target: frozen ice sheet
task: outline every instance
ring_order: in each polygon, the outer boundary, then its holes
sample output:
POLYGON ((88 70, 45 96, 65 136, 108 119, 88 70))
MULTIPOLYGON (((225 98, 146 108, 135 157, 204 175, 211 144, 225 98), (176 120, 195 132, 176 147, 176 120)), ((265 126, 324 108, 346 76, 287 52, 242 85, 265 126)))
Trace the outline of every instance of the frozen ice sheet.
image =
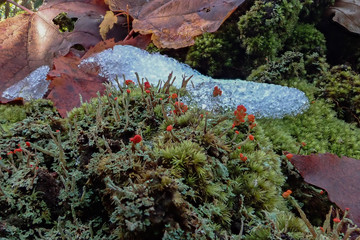
POLYGON ((157 84, 159 80, 166 80, 171 71, 176 78, 175 86, 180 88, 183 75, 192 76, 193 88, 191 83, 186 86, 192 96, 191 100, 201 107, 209 110, 221 107, 230 109, 234 109, 239 105, 243 105, 248 109, 248 113, 254 114, 258 117, 263 117, 280 118, 286 115, 293 115, 301 113, 309 107, 309 101, 303 92, 297 89, 277 85, 251 82, 238 79, 239 80, 213 79, 201 74, 187 65, 166 56, 157 53, 151 54, 143 50, 130 46, 122 46, 118 45, 112 49, 108 49, 90 58, 83 60, 80 66, 86 65, 87 67, 100 66, 100 74, 116 85, 114 81, 115 77, 125 75, 127 79, 135 79, 135 71, 142 77, 146 77, 151 84, 157 84), (212 97, 212 93, 215 86, 219 86, 223 92, 222 96, 212 97))
POLYGON ((2 97, 6 98, 10 100, 15 99, 13 98, 21 97, 28 101, 32 99, 37 99, 42 98, 47 91, 50 82, 45 79, 50 69, 48 66, 41 66, 32 72, 32 73, 22 80, 13 85, 8 88, 3 92, 2 97))

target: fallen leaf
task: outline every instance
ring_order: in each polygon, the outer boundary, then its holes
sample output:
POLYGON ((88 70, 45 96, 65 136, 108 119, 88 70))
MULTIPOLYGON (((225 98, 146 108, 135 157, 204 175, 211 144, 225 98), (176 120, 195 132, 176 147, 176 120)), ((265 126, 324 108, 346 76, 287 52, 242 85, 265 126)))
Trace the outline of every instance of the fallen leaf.
POLYGON ((51 66, 54 57, 66 55, 71 47, 77 44, 81 45, 86 49, 102 40, 99 31, 99 26, 102 19, 106 12, 107 8, 103 1, 93 0, 54 0, 45 3, 40 7, 39 11, 32 14, 22 14, 4 21, 0 22, 0 74, 1 78, 0 91, 0 101, 5 102, 9 100, 2 97, 3 91, 23 79, 40 66, 46 65, 51 66), (59 27, 52 22, 53 18, 62 12, 66 12, 69 18, 77 18, 73 32, 60 32, 59 27))
POLYGON ((0 104, 15 105, 24 105, 24 101, 23 98, 19 97, 20 98, 16 98, 12 100, 8 101, 5 103, 4 103, 0 101, 0 104))
POLYGON ((350 208, 349 217, 356 224, 360 227, 360 189, 359 185, 360 181, 360 160, 358 160, 344 156, 340 158, 338 156, 328 153, 323 154, 312 154, 307 156, 303 155, 293 155, 290 161, 300 173, 301 175, 307 183, 311 184, 323 189, 328 193, 329 199, 344 211, 346 208, 350 208))
POLYGON ((332 16, 332 20, 338 23, 344 27, 351 32, 355 33, 360 34, 360 0, 336 0, 333 6, 332 6, 328 8, 326 13, 328 16, 332 16))
POLYGON ((117 18, 112 11, 107 11, 103 21, 101 23, 99 27, 100 29, 100 35, 101 35, 103 40, 106 40, 106 35, 109 30, 113 28, 114 24, 116 24, 118 19, 117 18))
POLYGON ((97 72, 94 72, 94 69, 80 69, 78 66, 81 59, 71 52, 64 56, 54 59, 54 69, 48 73, 48 79, 52 81, 49 86, 49 91, 45 97, 53 101, 61 116, 66 117, 68 112, 75 107, 79 107, 81 103, 80 100, 80 93, 82 98, 83 102, 88 101, 92 98, 97 96, 97 92, 104 93, 105 88, 103 84, 106 80, 105 78, 98 76, 97 72))
POLYGON ((194 38, 206 32, 215 32, 220 26, 242 2, 246 0, 230 0, 226 1, 220 0, 211 0, 207 1, 197 0, 115 0, 109 0, 110 9, 115 12, 126 11, 134 18, 132 25, 134 31, 139 32, 144 35, 148 34, 152 34, 152 39, 155 45, 159 48, 179 48, 189 46, 194 44, 194 38))
POLYGON ((106 49, 112 48, 116 45, 130 45, 143 49, 145 49, 151 41, 151 35, 138 35, 136 37, 121 41, 115 42, 114 38, 103 41, 100 42, 93 47, 89 49, 81 59, 85 59, 95 54, 103 51, 106 49))

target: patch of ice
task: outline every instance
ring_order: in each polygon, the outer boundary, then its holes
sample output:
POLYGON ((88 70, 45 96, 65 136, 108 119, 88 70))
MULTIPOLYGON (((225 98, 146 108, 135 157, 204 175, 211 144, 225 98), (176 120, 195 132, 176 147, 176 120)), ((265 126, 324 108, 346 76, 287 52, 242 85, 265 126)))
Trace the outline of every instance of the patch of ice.
POLYGON ((45 79, 50 69, 48 66, 41 66, 35 70, 25 78, 13 85, 8 88, 3 92, 2 97, 6 98, 10 100, 20 97, 28 101, 32 99, 37 99, 42 98, 47 91, 49 86, 50 82, 45 79))
POLYGON ((187 65, 166 56, 157 53, 151 54, 143 50, 130 46, 123 46, 117 45, 112 49, 108 49, 100 53, 81 62, 80 67, 100 67, 100 74, 115 84, 115 77, 124 75, 128 78, 135 78, 135 71, 142 77, 146 77, 151 84, 157 84, 159 80, 166 80, 171 71, 176 78, 174 85, 181 88, 182 79, 182 75, 191 76, 194 87, 189 83, 186 88, 192 95, 192 101, 204 108, 209 110, 224 107, 230 109, 234 109, 239 105, 244 105, 248 110, 248 114, 253 114, 260 118, 263 117, 280 118, 286 115, 293 115, 301 113, 308 108, 309 104, 308 99, 303 92, 297 89, 277 85, 251 82, 238 79, 237 80, 215 79, 203 75, 198 72, 187 65), (222 96, 212 97, 212 93, 215 86, 219 86, 223 92, 222 96))

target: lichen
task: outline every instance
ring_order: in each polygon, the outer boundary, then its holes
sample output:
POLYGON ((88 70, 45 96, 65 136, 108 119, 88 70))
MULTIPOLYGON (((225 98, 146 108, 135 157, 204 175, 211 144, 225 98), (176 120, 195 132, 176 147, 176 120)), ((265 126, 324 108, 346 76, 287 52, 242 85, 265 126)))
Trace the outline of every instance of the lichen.
MULTIPOLYGON (((272 212, 278 209, 290 213, 281 196, 281 186, 286 182, 280 168, 281 157, 271 150, 270 142, 255 125, 253 116, 247 116, 245 107, 238 107, 236 116, 231 113, 218 114, 202 112, 195 108, 179 107, 179 99, 171 98, 174 88, 157 89, 153 86, 147 86, 148 93, 139 87, 127 86, 131 93, 108 86, 105 95, 97 97, 70 112, 68 118, 62 120, 50 105, 38 101, 24 119, 18 121, 0 143, 2 161, 1 170, 3 176, 0 181, 0 205, 4 210, 0 216, 2 226, 7 225, 0 232, 1 237, 24 239, 30 236, 52 239, 60 238, 75 239, 103 238, 112 239, 164 239, 168 238, 193 239, 214 239, 227 236, 235 237, 240 233, 239 222, 247 225, 244 235, 248 235, 258 223, 270 221, 260 212, 264 210, 272 212), (143 136, 136 142, 129 141, 135 134, 143 136), (49 115, 41 115, 36 109, 44 107, 41 111, 49 115), (15 148, 17 153, 5 154, 15 148), (248 158, 241 157, 240 153, 248 158)), ((279 229, 284 233, 289 230, 279 229)))

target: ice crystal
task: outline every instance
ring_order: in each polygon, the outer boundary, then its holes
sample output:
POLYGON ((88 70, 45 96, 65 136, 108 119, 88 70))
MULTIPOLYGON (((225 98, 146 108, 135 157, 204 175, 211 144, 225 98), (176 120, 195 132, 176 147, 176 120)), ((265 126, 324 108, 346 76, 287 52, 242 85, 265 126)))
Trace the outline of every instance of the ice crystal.
POLYGON ((94 56, 82 61, 79 67, 100 67, 100 74, 116 85, 114 81, 115 77, 125 75, 128 79, 135 78, 135 71, 141 76, 146 77, 151 84, 157 84, 159 80, 166 80, 171 71, 176 78, 174 86, 181 88, 182 76, 192 76, 191 80, 194 84, 188 84, 187 89, 192 95, 191 99, 183 99, 186 101, 197 104, 198 106, 209 110, 223 108, 233 109, 242 104, 248 109, 248 113, 256 115, 258 117, 265 117, 280 118, 286 115, 293 115, 301 113, 309 107, 309 101, 303 92, 297 89, 277 85, 251 82, 238 79, 234 80, 222 79, 215 79, 201 74, 187 65, 179 62, 176 60, 157 53, 151 54, 143 50, 130 46, 122 46, 118 45, 112 49, 108 49, 94 56), (215 86, 220 87, 223 92, 222 96, 213 97, 213 90, 215 86))
POLYGON ((50 82, 45 79, 50 69, 48 66, 41 66, 32 72, 32 73, 22 80, 13 85, 8 88, 3 92, 2 97, 6 98, 10 100, 20 96, 26 100, 37 99, 42 98, 47 91, 50 82))

